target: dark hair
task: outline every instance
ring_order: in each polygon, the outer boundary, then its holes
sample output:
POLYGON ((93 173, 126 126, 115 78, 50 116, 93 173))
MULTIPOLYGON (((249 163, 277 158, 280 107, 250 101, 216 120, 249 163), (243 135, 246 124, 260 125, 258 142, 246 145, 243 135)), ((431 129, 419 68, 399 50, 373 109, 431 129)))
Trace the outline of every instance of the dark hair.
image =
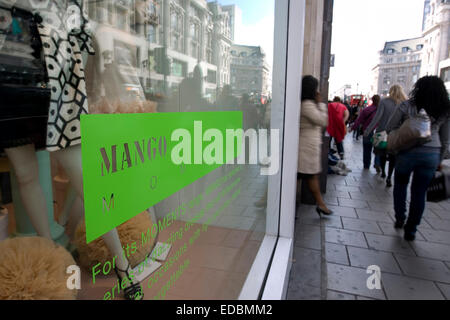
POLYGON ((308 75, 303 77, 302 82, 302 92, 301 101, 308 100, 315 100, 318 91, 319 83, 317 79, 312 76, 308 75))
POLYGON ((336 96, 335 98, 334 96, 333 102, 337 102, 341 103, 342 102, 340 97, 336 96))
POLYGON ((427 113, 435 119, 439 119, 440 117, 448 115, 450 111, 450 103, 449 96, 443 81, 438 76, 425 76, 417 81, 410 95, 411 100, 418 110, 424 109, 427 113))
POLYGON ((373 103, 375 106, 379 106, 381 99, 382 98, 378 95, 374 95, 372 98, 373 103))

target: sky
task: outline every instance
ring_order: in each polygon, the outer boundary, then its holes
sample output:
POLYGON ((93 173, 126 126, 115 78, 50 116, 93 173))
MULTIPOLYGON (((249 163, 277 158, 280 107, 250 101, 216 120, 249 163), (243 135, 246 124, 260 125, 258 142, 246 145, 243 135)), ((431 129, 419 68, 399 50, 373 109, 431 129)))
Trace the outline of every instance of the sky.
POLYGON ((372 70, 378 62, 379 53, 383 48, 385 42, 411 38, 420 37, 422 28, 424 0, 334 0, 334 9, 332 43, 332 54, 336 54, 335 67, 331 68, 330 81, 330 95, 346 84, 352 85, 355 94, 359 84, 359 91, 368 94, 372 83, 372 70))
POLYGON ((254 46, 261 46, 266 54, 266 61, 271 67, 273 64, 273 53, 274 31, 274 16, 275 0, 217 0, 222 5, 230 5, 235 4, 242 10, 242 25, 236 36, 235 43, 240 44, 254 46))
MULTIPOLYGON (((423 17, 424 0, 334 0, 333 30, 332 39, 332 54, 335 54, 335 67, 331 68, 330 79, 330 94, 347 84, 352 85, 354 91, 358 90, 363 93, 368 93, 372 84, 372 70, 376 65, 379 59, 379 52, 383 49, 385 42, 411 38, 420 37, 423 17)), ((236 4, 242 11, 242 26, 236 36, 235 43, 248 45, 261 46, 266 53, 269 65, 273 66, 274 9, 275 0, 217 0, 222 5, 236 4)))

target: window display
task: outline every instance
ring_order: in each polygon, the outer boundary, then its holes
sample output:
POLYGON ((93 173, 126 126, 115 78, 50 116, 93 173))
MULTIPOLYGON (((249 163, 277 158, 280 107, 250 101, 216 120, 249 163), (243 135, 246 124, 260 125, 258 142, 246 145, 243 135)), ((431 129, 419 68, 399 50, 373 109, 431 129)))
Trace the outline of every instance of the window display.
MULTIPOLYGON (((282 92, 272 92, 273 46, 274 23, 268 25, 263 21, 276 21, 275 0, 255 18, 249 2, 257 6, 257 1, 237 1, 231 6, 220 1, 192 0, 68 0, 62 1, 0 0, 0 157, 8 159, 13 182, 13 202, 4 204, 13 218, 10 225, 11 237, 26 219, 36 232, 29 235, 56 241, 39 243, 43 255, 53 255, 46 247, 58 242, 54 235, 55 224, 64 229, 71 242, 58 245, 71 253, 75 262, 74 272, 65 274, 64 282, 73 283, 76 299, 237 299, 243 287, 266 235, 277 236, 278 226, 280 183, 271 177, 279 174, 284 105, 282 92), (187 149, 180 151, 180 161, 170 175, 163 175, 164 166, 157 161, 172 161, 170 154, 173 143, 165 132, 177 124, 181 128, 194 128, 206 113, 224 134, 221 142, 218 134, 207 136, 206 122, 200 138, 211 145, 199 155, 186 156, 187 149), (152 203, 144 208, 128 205, 129 213, 124 223, 94 239, 89 238, 88 199, 93 193, 104 192, 97 215, 112 214, 123 200, 114 190, 128 190, 127 197, 134 203, 152 203), (227 145, 226 129, 238 129, 229 125, 225 112, 239 112, 245 158, 241 162, 219 161, 219 150, 227 145), (162 186, 167 194, 155 204, 148 199, 137 180, 151 171, 138 171, 152 162, 161 175, 150 174, 146 192, 162 186), (122 178, 111 180, 111 191, 106 185, 95 191, 88 183, 92 171, 108 176, 118 171, 122 178), (93 137, 105 141, 105 149, 98 148, 99 161, 90 162, 84 148, 93 137), (173 188, 196 169, 203 172, 181 188, 173 188), (146 134, 144 144, 130 138, 133 131, 146 134), (159 158, 150 156, 155 149, 165 153, 159 158), (212 170, 192 166, 216 164, 212 170), (106 143, 107 138, 117 139, 117 145, 106 143), (84 122, 103 119, 89 127, 84 122), (244 24, 241 20, 239 6, 243 6, 244 24), (40 161, 45 155, 51 159, 47 164, 40 161), (265 27, 253 35, 256 25, 265 27), (206 161, 208 152, 215 161, 206 161), (78 266, 81 279, 76 282, 78 266)), ((18 254, 33 250, 29 243, 16 238, 0 244, 18 254)), ((59 298, 55 296, 42 296, 37 291, 15 294, 15 298, 59 298)), ((0 289, 7 276, 2 271, 8 257, 0 253, 0 289)), ((73 297, 65 291, 60 298, 73 297)), ((46 260, 50 266, 55 257, 46 260)), ((62 262, 57 268, 68 267, 62 262)))

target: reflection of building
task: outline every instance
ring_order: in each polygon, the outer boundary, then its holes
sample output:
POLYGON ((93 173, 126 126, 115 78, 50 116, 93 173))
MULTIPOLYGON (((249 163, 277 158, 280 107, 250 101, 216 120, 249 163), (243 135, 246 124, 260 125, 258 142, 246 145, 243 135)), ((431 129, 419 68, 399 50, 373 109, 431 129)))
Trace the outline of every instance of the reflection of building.
POLYGON ((208 4, 206 0, 88 0, 88 12, 90 19, 98 23, 98 28, 109 28, 108 32, 103 32, 111 39, 101 39, 104 43, 101 51, 112 51, 114 56, 117 41, 127 44, 131 48, 135 47, 137 59, 133 65, 126 70, 122 68, 120 72, 125 72, 137 74, 145 91, 149 92, 164 92, 166 87, 168 93, 177 88, 183 79, 193 75, 194 68, 198 66, 202 71, 204 78, 204 93, 214 100, 217 88, 229 83, 229 54, 231 43, 231 28, 229 15, 216 3, 208 4))
POLYGON ((222 11, 227 12, 229 16, 230 21, 231 35, 231 40, 236 43, 236 36, 238 31, 241 30, 242 26, 242 12, 238 6, 234 5, 228 5, 226 6, 222 6, 222 11))
POLYGON ((231 83, 233 94, 237 96, 241 96, 244 94, 252 95, 256 97, 261 96, 266 97, 270 96, 269 67, 265 60, 265 54, 261 47, 238 45, 233 45, 231 48, 231 55, 232 59, 231 64, 231 83))
POLYGON ((343 101, 347 101, 347 99, 349 99, 352 93, 352 86, 347 84, 343 86, 333 93, 333 97, 335 96, 340 97, 343 101))
POLYGON ((416 38, 414 39, 402 40, 398 41, 386 42, 384 48, 380 53, 380 58, 379 63, 373 70, 374 73, 378 75, 373 78, 377 80, 373 85, 373 92, 386 97, 391 86, 395 84, 402 86, 406 93, 409 93, 418 79, 420 74, 422 55, 423 43, 423 38, 416 38))
POLYGON ((223 11, 221 6, 216 2, 212 2, 208 4, 214 18, 214 31, 212 43, 213 51, 213 62, 217 67, 218 74, 217 75, 217 82, 218 88, 230 84, 230 49, 232 44, 231 21, 230 15, 225 11, 223 11))
POLYGON ((424 12, 424 26, 423 30, 424 44, 423 62, 421 72, 421 76, 430 75, 439 75, 439 70, 442 69, 441 63, 446 64, 445 60, 450 59, 450 0, 427 0, 424 12))

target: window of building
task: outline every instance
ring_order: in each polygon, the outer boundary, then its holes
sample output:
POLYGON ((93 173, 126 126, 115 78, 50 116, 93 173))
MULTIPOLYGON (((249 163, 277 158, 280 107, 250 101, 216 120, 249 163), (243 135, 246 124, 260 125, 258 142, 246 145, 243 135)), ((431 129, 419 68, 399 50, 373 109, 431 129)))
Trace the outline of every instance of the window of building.
POLYGON ((441 79, 445 82, 450 82, 450 67, 448 67, 443 69, 442 68, 441 75, 441 79))
POLYGON ((157 28, 153 25, 149 24, 148 26, 147 24, 147 38, 150 43, 157 43, 157 28))
POLYGON ((393 63, 393 58, 386 58, 385 60, 385 64, 386 63, 388 64, 393 63))
POLYGON ((402 49, 402 53, 406 53, 410 50, 409 47, 403 47, 402 49))
POLYGON ((397 82, 400 83, 405 83, 406 79, 407 78, 403 76, 399 76, 397 79, 397 82))
POLYGON ((424 45, 420 44, 418 45, 417 45, 416 49, 419 50, 423 49, 424 45))
POLYGON ((217 81, 217 72, 214 70, 208 69, 207 78, 207 82, 212 83, 214 83, 214 85, 217 81))
POLYGON ((398 69, 398 73, 405 73, 406 72, 406 68, 405 67, 401 67, 398 69))
POLYGON ((395 50, 393 49, 388 49, 387 52, 389 54, 394 54, 395 50))
POLYGON ((173 50, 181 52, 184 52, 184 45, 183 41, 184 39, 183 35, 184 27, 184 19, 183 15, 180 11, 179 9, 174 9, 176 8, 172 7, 170 16, 171 38, 170 43, 173 50))
POLYGON ((212 64, 213 62, 213 55, 212 44, 212 40, 213 36, 212 35, 212 31, 208 30, 206 34, 206 60, 207 62, 212 64))
POLYGON ((179 77, 185 77, 186 75, 186 63, 183 62, 178 60, 174 59, 171 64, 171 75, 179 77))
POLYGON ((190 24, 189 33, 189 34, 191 41, 191 53, 190 51, 191 56, 198 59, 200 50, 199 51, 200 42, 199 44, 200 38, 200 26, 198 22, 194 20, 192 20, 190 24))

